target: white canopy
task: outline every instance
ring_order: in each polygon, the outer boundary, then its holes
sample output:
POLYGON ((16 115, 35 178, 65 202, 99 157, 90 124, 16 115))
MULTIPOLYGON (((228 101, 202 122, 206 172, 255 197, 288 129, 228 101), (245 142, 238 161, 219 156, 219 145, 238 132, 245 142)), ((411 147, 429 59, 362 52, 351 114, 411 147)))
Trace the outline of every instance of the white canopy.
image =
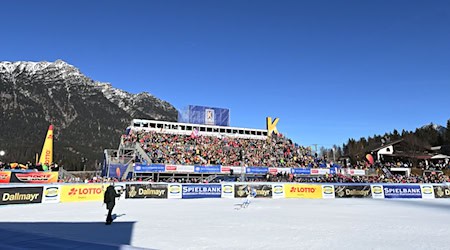
POLYGON ((445 155, 441 154, 437 154, 439 155, 436 155, 430 158, 433 159, 450 159, 450 156, 445 155))

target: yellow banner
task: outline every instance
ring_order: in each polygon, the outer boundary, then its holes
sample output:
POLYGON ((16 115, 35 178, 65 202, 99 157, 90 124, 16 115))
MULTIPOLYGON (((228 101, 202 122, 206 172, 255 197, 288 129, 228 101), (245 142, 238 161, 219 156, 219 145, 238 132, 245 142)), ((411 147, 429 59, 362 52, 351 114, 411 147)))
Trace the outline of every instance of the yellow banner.
POLYGON ((61 189, 61 202, 68 202, 89 201, 103 201, 104 189, 101 184, 81 184, 79 185, 63 185, 61 189))
POLYGON ((41 154, 40 158, 39 163, 49 166, 52 162, 53 164, 53 125, 50 125, 45 139, 41 154))
POLYGON ((322 198, 322 186, 320 185, 297 184, 285 184, 284 187, 285 197, 288 198, 322 198))

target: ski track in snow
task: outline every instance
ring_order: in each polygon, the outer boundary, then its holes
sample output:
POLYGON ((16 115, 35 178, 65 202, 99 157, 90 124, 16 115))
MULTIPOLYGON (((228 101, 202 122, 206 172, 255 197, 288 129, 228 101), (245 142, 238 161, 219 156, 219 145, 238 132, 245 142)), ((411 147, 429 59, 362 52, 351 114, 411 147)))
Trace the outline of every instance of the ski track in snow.
POLYGON ((236 210, 234 205, 242 200, 236 199, 196 199, 186 200, 131 199, 117 201, 114 211, 118 216, 111 226, 104 225, 106 209, 101 202, 94 202, 1 206, 0 229, 39 234, 64 239, 115 245, 126 245, 154 249, 386 249, 448 249, 450 242, 448 222, 450 218, 450 200, 385 200, 363 199, 331 199, 327 200, 299 199, 254 199, 248 208, 236 210))

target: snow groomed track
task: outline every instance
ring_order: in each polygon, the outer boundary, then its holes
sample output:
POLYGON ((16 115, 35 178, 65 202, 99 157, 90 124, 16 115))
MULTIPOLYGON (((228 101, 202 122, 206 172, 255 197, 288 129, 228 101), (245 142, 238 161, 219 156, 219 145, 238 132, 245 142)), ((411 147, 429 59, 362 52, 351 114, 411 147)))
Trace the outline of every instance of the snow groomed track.
POLYGON ((446 249, 450 242, 447 223, 450 217, 450 192, 447 185, 349 184, 242 183, 200 184, 161 183, 157 184, 134 183, 120 183, 127 190, 117 203, 115 210, 116 218, 112 226, 104 225, 106 210, 102 203, 103 191, 106 185, 96 184, 84 184, 0 186, 2 204, 23 203, 28 205, 13 205, 1 206, 0 229, 3 240, 0 244, 1 249, 21 248, 58 249, 62 248, 83 249, 122 249, 129 246, 156 249, 345 249, 446 249), (257 195, 248 208, 236 210, 234 204, 242 202, 247 184, 256 189, 257 195), (192 198, 217 198, 213 199, 196 199, 192 198))
POLYGON ((118 216, 111 226, 104 225, 106 210, 99 201, 70 203, 1 206, 0 230, 3 236, 5 231, 13 232, 23 240, 18 242, 16 237, 4 237, 0 246, 7 246, 8 242, 14 242, 25 248, 33 246, 49 250, 48 246, 40 242, 50 238, 55 248, 68 247, 82 249, 117 249, 126 245, 155 249, 447 249, 450 242, 448 235, 448 222, 450 218, 450 200, 386 200, 364 199, 254 199, 248 208, 239 210, 233 209, 238 199, 167 199, 127 199, 118 201, 114 213, 118 216), (25 240, 31 234, 33 240, 25 240))

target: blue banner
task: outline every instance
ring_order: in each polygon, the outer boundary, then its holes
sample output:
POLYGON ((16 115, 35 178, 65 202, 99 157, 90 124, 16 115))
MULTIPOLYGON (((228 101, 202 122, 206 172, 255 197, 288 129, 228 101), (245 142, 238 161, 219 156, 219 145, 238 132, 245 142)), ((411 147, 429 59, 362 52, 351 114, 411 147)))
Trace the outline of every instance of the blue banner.
POLYGON ((165 172, 165 165, 159 164, 146 165, 136 164, 134 167, 134 172, 137 173, 144 173, 161 172, 165 172))
POLYGON ((182 187, 182 197, 183 199, 196 198, 221 198, 222 191, 222 187, 221 184, 183 184, 182 187))
POLYGON ((311 173, 311 169, 307 168, 306 169, 304 168, 291 168, 291 173, 293 174, 297 174, 310 175, 311 173))
POLYGON ((269 172, 268 167, 247 167, 246 169, 246 173, 249 174, 267 174, 269 172))
POLYGON ((383 185, 384 194, 385 198, 422 198, 422 196, 421 189, 419 185, 383 185))
POLYGON ((199 173, 220 173, 221 171, 221 166, 219 165, 215 166, 195 166, 194 168, 194 172, 199 173))
POLYGON ((127 166, 126 164, 110 164, 108 167, 107 174, 108 174, 110 178, 115 178, 119 179, 122 178, 124 173, 126 172, 127 166))
POLYGON ((334 174, 332 175, 336 174, 336 168, 332 167, 334 168, 330 168, 330 174, 334 174))

